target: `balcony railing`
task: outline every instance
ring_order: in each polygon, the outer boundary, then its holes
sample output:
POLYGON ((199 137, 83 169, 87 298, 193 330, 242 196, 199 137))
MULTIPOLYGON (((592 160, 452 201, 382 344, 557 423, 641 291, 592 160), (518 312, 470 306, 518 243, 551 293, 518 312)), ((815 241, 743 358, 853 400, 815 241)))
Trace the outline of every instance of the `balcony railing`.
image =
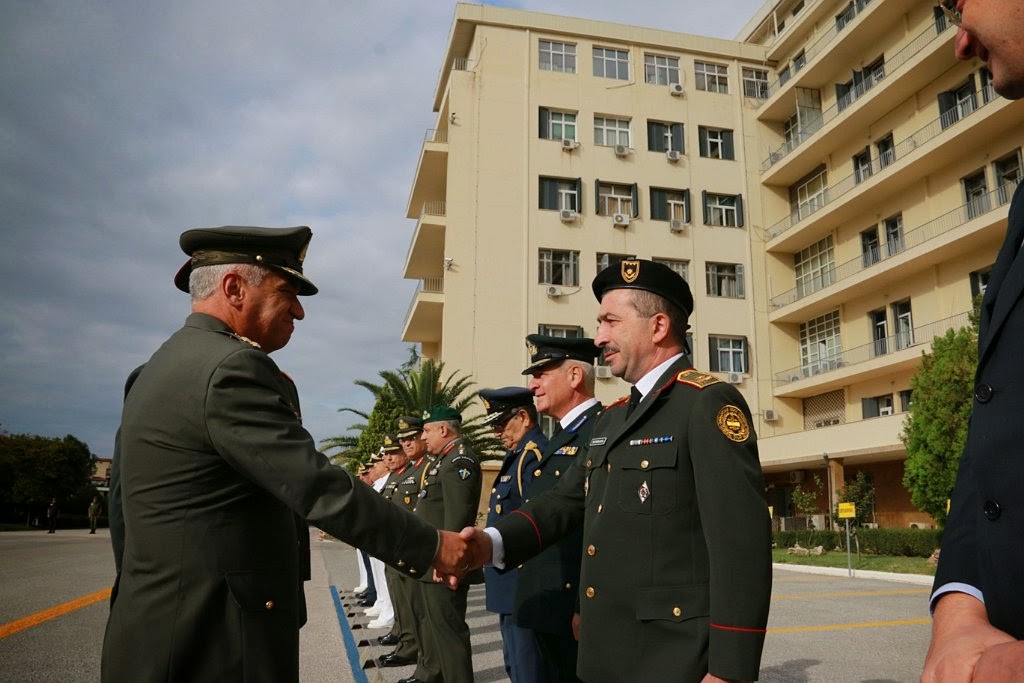
POLYGON ((448 143, 448 129, 427 129, 425 136, 425 142, 442 143, 448 143))
POLYGON ((949 330, 956 330, 970 325, 970 310, 938 321, 892 335, 846 351, 841 351, 808 363, 775 374, 776 384, 786 384, 863 363, 902 350, 931 343, 934 338, 943 335, 949 330))
POLYGON ((424 202, 421 208, 420 216, 438 216, 442 217, 446 216, 446 202, 443 200, 434 200, 424 202))
POLYGON ((444 290, 444 277, 439 277, 435 278, 427 278, 421 279, 416 291, 413 296, 404 320, 408 321, 417 304, 420 294, 427 293, 438 293, 443 294, 444 290))
POLYGON ((476 61, 468 58, 455 58, 453 60, 451 69, 455 71, 468 71, 472 69, 476 61))
POLYGON ((864 95, 876 84, 888 76, 895 74, 903 65, 925 49, 927 45, 942 35, 948 26, 935 24, 920 34, 886 61, 882 70, 869 72, 865 81, 857 84, 832 107, 825 111, 796 133, 794 138, 788 141, 771 153, 761 165, 761 172, 764 173, 813 136, 826 124, 835 118, 855 101, 864 95))
POLYGON ((824 189, 819 199, 811 204, 803 205, 766 230, 768 240, 774 239, 797 225, 805 219, 843 196, 862 182, 874 175, 893 165, 896 160, 937 137, 950 127, 981 110, 996 99, 996 93, 989 84, 978 91, 977 95, 981 97, 981 103, 975 108, 965 112, 960 112, 959 118, 952 122, 941 116, 898 143, 892 148, 871 161, 871 165, 863 168, 824 189))
POLYGON ((926 243, 992 210, 1009 202, 1019 181, 1005 184, 986 194, 975 198, 963 205, 918 227, 905 233, 899 239, 892 239, 865 252, 859 257, 839 265, 823 269, 813 278, 790 290, 771 299, 769 304, 775 309, 791 304, 869 269, 892 257, 926 243))

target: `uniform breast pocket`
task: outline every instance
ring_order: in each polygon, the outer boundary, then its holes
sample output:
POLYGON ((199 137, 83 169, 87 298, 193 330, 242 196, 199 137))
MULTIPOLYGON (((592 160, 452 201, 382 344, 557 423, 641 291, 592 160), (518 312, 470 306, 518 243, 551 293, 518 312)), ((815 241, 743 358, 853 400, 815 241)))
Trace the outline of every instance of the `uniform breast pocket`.
POLYGON ((678 486, 676 469, 677 463, 677 451, 672 443, 629 447, 617 452, 612 460, 615 478, 609 485, 616 489, 620 508, 626 513, 648 515, 665 514, 675 510, 677 504, 678 486))

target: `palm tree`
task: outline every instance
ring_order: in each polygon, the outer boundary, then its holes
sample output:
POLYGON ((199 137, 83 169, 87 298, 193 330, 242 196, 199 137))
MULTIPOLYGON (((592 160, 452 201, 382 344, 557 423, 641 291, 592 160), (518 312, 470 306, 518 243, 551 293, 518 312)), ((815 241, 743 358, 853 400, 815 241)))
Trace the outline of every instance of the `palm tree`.
MULTIPOLYGON (((366 423, 354 424, 348 428, 356 434, 330 437, 321 441, 323 450, 337 449, 341 451, 331 458, 335 461, 365 461, 377 448, 384 433, 390 431, 394 418, 401 414, 418 415, 436 405, 447 405, 464 414, 473 408, 477 393, 470 390, 474 383, 468 375, 458 376, 455 370, 445 377, 444 364, 430 359, 423 360, 418 370, 414 366, 414 357, 397 371, 381 371, 378 376, 384 381, 379 385, 362 379, 354 382, 374 394, 375 405, 370 414, 350 408, 341 408, 338 412, 350 412, 366 420, 366 423)), ((479 414, 462 421, 461 434, 467 444, 482 458, 500 457, 504 450, 499 440, 487 426, 480 424, 483 415, 479 414)))

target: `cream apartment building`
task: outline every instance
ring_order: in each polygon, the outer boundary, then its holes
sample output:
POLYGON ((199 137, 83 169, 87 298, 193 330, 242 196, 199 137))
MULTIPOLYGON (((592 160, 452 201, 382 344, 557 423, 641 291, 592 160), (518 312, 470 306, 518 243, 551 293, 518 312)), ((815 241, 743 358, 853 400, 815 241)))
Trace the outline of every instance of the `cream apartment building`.
MULTIPOLYGON (((528 358, 522 341, 526 333, 593 334, 597 306, 588 284, 600 269, 632 256, 665 261, 685 276, 694 292, 697 308, 691 320, 694 365, 737 385, 755 414, 770 501, 777 517, 790 515, 793 486, 823 479, 822 510, 845 479, 864 469, 877 488, 875 518, 882 527, 932 522, 914 510, 901 484, 904 451, 898 435, 910 400, 909 377, 934 336, 966 323, 973 293, 982 289, 1006 225, 1008 199, 1020 174, 1021 106, 994 95, 982 64, 955 62, 952 29, 929 4, 912 0, 788 1, 763 5, 734 41, 477 5, 458 4, 433 101, 437 124, 426 134, 410 193, 407 217, 417 220, 405 265, 405 277, 421 281, 406 317, 402 340, 420 343, 423 354, 474 376, 480 387, 518 384, 528 358)), ((607 402, 625 393, 625 385, 599 368, 598 397, 607 402)))

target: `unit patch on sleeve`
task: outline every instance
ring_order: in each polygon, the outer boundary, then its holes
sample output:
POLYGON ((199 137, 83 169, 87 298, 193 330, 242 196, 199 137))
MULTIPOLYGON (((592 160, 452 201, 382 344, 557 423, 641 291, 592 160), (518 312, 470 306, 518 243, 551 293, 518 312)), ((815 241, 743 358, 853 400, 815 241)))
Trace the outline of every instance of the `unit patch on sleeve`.
POLYGON ((726 437, 732 441, 740 443, 746 441, 750 434, 750 429, 744 413, 737 407, 732 405, 726 405, 720 409, 716 417, 716 422, 719 429, 726 437))

